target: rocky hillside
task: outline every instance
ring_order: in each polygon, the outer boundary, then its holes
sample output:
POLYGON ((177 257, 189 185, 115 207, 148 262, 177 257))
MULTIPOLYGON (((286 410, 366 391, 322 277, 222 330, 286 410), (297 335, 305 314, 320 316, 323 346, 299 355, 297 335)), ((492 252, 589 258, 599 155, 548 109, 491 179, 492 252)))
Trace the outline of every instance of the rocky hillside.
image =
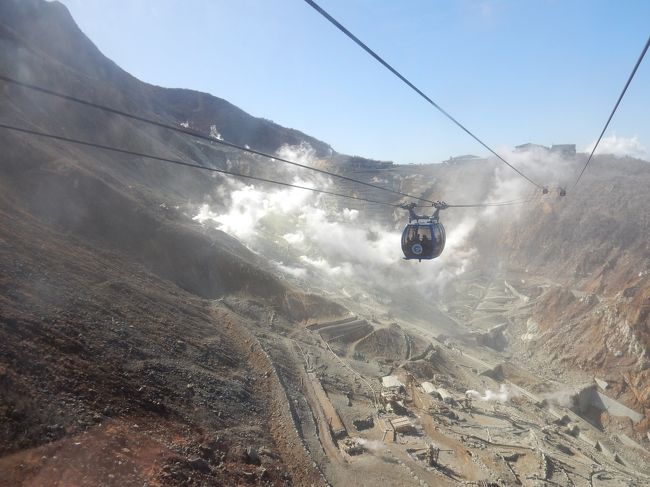
MULTIPOLYGON (((250 301, 259 309, 254 326, 267 322, 286 327, 307 317, 343 314, 341 306, 294 288, 274 274, 266 260, 223 232, 203 229, 185 212, 195 196, 213 191, 220 181, 200 173, 37 138, 4 130, 0 132, 0 332, 0 485, 59 483, 98 484, 111 477, 113 485, 235 483, 241 482, 319 484, 322 478, 300 446, 285 394, 272 363, 248 328, 250 323, 223 301, 234 298, 245 309, 250 301)), ((223 100, 190 91, 161 89, 139 82, 103 56, 79 30, 64 7, 56 2, 4 0, 0 1, 0 69, 2 73, 173 124, 183 123, 193 116, 193 127, 209 134, 212 125, 230 139, 272 152, 282 144, 306 142, 325 154, 329 147, 303 134, 248 115, 223 100)), ((231 159, 245 169, 254 162, 227 151, 194 144, 192 140, 3 84, 0 92, 1 122, 172 157, 190 156, 208 165, 224 165, 231 159)))
POLYGON ((297 145, 307 141, 322 157, 333 152, 328 145, 299 131, 285 128, 267 120, 253 117, 223 99, 195 91, 182 89, 167 89, 142 83, 104 56, 76 25, 66 8, 61 3, 36 0, 5 0, 0 5, 1 30, 4 72, 8 74, 21 75, 23 79, 55 88, 63 88, 86 99, 99 102, 110 100, 115 107, 147 116, 155 115, 162 120, 178 122, 190 122, 193 129, 209 134, 212 127, 227 140, 240 145, 247 145, 258 150, 273 152, 284 144, 297 145))
MULTIPOLYGON (((605 377, 620 386, 619 394, 638 409, 644 408, 650 418, 650 386, 648 349, 650 341, 650 217, 645 209, 650 207, 650 162, 602 155, 595 159, 579 186, 564 200, 552 200, 531 210, 506 236, 503 243, 512 249, 508 265, 525 271, 549 286, 535 308, 534 317, 544 335, 544 344, 534 352, 542 356, 551 354, 571 366, 605 377)), ((648 423, 639 426, 647 430, 648 423)))

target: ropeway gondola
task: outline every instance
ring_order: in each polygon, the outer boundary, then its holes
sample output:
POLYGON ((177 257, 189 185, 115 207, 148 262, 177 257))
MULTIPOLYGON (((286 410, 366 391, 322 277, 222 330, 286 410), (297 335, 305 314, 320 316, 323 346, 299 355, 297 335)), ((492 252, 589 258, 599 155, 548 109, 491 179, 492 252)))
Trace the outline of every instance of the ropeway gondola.
POLYGON ((416 207, 415 202, 401 207, 409 211, 409 220, 404 229, 402 235, 402 248, 404 255, 404 259, 409 260, 417 259, 418 261, 434 259, 441 255, 445 245, 446 238, 444 226, 439 222, 439 211, 447 208, 447 204, 443 202, 438 202, 433 205, 435 210, 432 216, 425 216, 417 215, 414 210, 416 207))

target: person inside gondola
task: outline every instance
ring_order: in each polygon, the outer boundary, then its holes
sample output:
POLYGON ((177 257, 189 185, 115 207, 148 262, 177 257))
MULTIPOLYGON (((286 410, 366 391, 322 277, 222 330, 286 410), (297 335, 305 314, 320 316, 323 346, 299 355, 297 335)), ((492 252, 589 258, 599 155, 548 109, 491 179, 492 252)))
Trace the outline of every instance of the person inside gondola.
POLYGON ((426 234, 423 234, 421 238, 421 243, 423 250, 423 254, 428 254, 430 251, 432 247, 432 243, 430 239, 428 238, 426 234))

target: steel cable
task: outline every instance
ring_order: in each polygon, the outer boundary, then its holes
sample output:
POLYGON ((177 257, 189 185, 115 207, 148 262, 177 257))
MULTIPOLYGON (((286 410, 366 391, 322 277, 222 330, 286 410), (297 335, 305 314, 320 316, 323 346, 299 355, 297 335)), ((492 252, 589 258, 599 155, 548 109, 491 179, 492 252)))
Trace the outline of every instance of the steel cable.
MULTIPOLYGON (((337 197, 397 208, 402 208, 403 205, 335 192, 261 177, 249 175, 212 167, 205 166, 192 162, 169 158, 92 142, 73 138, 61 135, 51 134, 31 129, 0 123, 0 128, 16 132, 99 149, 137 157, 155 160, 168 163, 247 179, 299 189, 305 190, 337 197)), ((449 207, 472 207, 505 206, 524 203, 530 200, 518 201, 514 201, 465 205, 445 205, 449 207)), ((433 202, 432 206, 418 206, 422 208, 430 208, 439 202, 433 202)))
POLYGON ((392 193, 397 195, 431 203, 433 203, 433 201, 420 197, 401 192, 332 172, 306 165, 280 157, 219 139, 208 136, 196 131, 183 128, 150 119, 76 97, 55 91, 29 83, 23 82, 4 75, 0 75, 0 80, 31 90, 104 111, 155 126, 173 131, 232 148, 245 152, 306 169, 368 187, 392 193))
POLYGON ((346 28, 333 17, 312 0, 304 0, 313 8, 353 41, 413 90, 430 104, 438 110, 461 129, 470 136, 491 153, 526 180, 538 188, 543 190, 543 186, 537 183, 502 157, 456 119, 411 82, 346 28))
POLYGON ((623 89, 618 98, 616 103, 605 124, 589 156, 587 161, 581 171, 572 188, 573 190, 577 185, 592 159, 593 156, 606 130, 626 92, 640 65, 650 45, 650 37, 649 37, 623 89))
POLYGON ((150 159, 173 164, 224 174, 236 177, 243 178, 295 188, 329 195, 344 198, 362 201, 370 203, 394 207, 399 207, 400 205, 370 199, 356 196, 343 194, 315 188, 249 175, 234 172, 216 168, 205 166, 191 162, 168 158, 110 146, 81 140, 54 134, 50 134, 25 128, 12 126, 0 123, 0 128, 23 133, 70 143, 86 146, 133 156, 150 159))

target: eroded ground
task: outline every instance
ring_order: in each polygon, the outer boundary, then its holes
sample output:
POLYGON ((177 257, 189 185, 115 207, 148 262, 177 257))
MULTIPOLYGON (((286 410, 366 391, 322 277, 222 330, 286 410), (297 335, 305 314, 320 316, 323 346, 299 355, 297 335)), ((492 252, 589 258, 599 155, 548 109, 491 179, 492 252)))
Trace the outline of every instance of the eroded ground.
MULTIPOLYGON (((574 397, 554 397, 553 391, 575 387, 570 378, 550 380, 515 364, 508 341, 512 338, 502 325, 503 314, 521 313, 530 307, 530 299, 504 280, 496 278, 474 286, 478 292, 463 302, 451 303, 450 317, 472 321, 465 326, 467 333, 453 339, 403 323, 382 322, 373 317, 350 316, 332 320, 306 323, 301 327, 283 331, 284 338, 268 337, 265 346, 276 363, 293 404, 304 442, 329 483, 335 485, 455 485, 645 485, 650 482, 649 453, 622 430, 615 431, 594 423, 587 407, 579 408, 574 397), (403 386, 383 388, 381 378, 392 374, 403 386), (457 311, 461 308, 470 310, 464 317, 457 311)), ((600 415, 616 418, 604 410, 600 415)))
POLYGON ((260 300, 233 296, 213 301, 199 299, 106 252, 78 245, 73 252, 67 252, 66 238, 28 221, 1 225, 3 302, 0 383, 3 393, 2 485, 377 485, 647 485, 650 480, 647 451, 635 436, 634 419, 621 404, 608 403, 608 411, 599 410, 592 394, 608 395, 609 389, 574 387, 589 377, 551 375, 554 368, 537 363, 525 368, 527 334, 535 333, 528 320, 537 297, 526 287, 499 277, 470 279, 457 295, 466 297, 447 301, 446 320, 457 322, 459 333, 451 338, 424 326, 386 319, 386 307, 358 307, 357 313, 303 321, 287 319, 260 300), (384 376, 394 376, 393 383, 382 383, 384 376), (47 249, 38 237, 47 236, 47 249))

